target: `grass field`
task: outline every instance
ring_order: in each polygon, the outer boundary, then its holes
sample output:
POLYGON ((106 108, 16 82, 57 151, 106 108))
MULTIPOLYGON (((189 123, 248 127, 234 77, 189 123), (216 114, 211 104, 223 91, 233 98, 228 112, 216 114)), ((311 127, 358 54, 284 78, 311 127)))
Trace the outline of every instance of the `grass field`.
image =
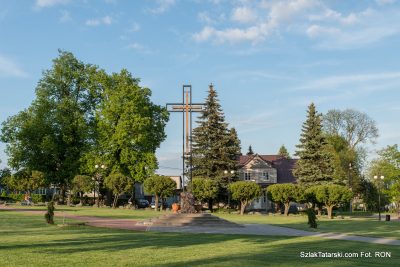
POLYGON ((383 264, 387 266, 396 266, 400 259, 400 247, 345 241, 331 240, 308 237, 290 237, 192 234, 137 232, 82 226, 66 227, 50 226, 45 224, 42 216, 25 214, 16 212, 0 211, 0 266, 161 266, 264 266, 268 265, 291 266, 375 266, 383 264), (353 258, 301 258, 299 253, 311 251, 354 253, 367 252, 387 251, 391 253, 391 258, 367 258, 363 257, 353 258))
MULTIPOLYGON (((129 209, 114 209, 108 208, 86 207, 76 207, 60 206, 56 206, 56 212, 63 212, 75 215, 84 216, 104 217, 113 218, 130 219, 134 219, 141 220, 158 216, 169 212, 165 211, 157 212, 153 210, 147 209, 149 210, 139 209, 135 210, 129 209)), ((44 211, 48 209, 43 206, 29 206, 13 205, 7 207, 12 208, 23 209, 42 210, 44 211)))
POLYGON ((220 217, 231 221, 242 223, 250 223, 269 224, 309 231, 328 232, 345 233, 353 235, 376 237, 383 237, 396 239, 400 239, 400 223, 397 219, 389 222, 383 221, 379 221, 375 218, 369 218, 329 219, 326 217, 320 217, 318 220, 318 228, 316 229, 309 228, 307 224, 307 217, 299 215, 284 216, 282 215, 271 216, 263 215, 250 215, 242 216, 235 214, 219 214, 220 217))
MULTIPOLYGON (((214 214, 228 220, 240 223, 248 223, 269 224, 310 231, 328 232, 345 233, 353 235, 376 237, 382 237, 400 239, 400 223, 396 218, 389 222, 381 221, 380 223, 376 218, 360 217, 348 219, 335 219, 331 220, 326 217, 319 218, 319 224, 318 228, 314 230, 308 227, 307 222, 307 217, 299 215, 291 215, 287 217, 282 215, 247 215, 243 216, 236 214, 221 214, 214 214)), ((75 215, 117 218, 128 218, 137 220, 141 220, 158 216, 167 213, 166 211, 156 212, 153 210, 145 210, 141 209, 137 210, 88 207, 76 207, 58 206, 55 211, 64 212, 75 215)), ((45 207, 29 207, 16 205, 11 208, 18 208, 40 210, 45 210, 45 207)))

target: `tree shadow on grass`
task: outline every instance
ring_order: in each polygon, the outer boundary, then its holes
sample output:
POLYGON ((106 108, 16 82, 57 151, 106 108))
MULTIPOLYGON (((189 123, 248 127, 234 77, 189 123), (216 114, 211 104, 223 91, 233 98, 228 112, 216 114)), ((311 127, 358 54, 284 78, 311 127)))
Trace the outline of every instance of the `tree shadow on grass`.
MULTIPOLYGON (((217 245, 220 243, 237 239, 242 239, 246 237, 242 235, 229 235, 215 234, 211 235, 199 234, 175 233, 139 232, 101 228, 83 227, 76 229, 78 227, 69 227, 69 229, 64 229, 60 230, 54 229, 57 233, 53 233, 48 230, 36 234, 39 241, 30 243, 4 244, 0 244, 0 249, 34 249, 39 248, 41 253, 59 254, 98 250, 113 252, 127 249, 144 248, 175 248, 207 244, 217 245), (54 239, 46 241, 39 242, 41 235, 46 236, 53 235, 54 239), (61 235, 68 237, 60 239, 61 235), (74 239, 69 237, 74 235, 74 239)), ((262 236, 251 238, 251 242, 263 243, 270 238, 262 236)), ((20 232, 19 235, 23 236, 26 234, 35 234, 31 232, 20 232)), ((45 240, 49 238, 47 237, 42 239, 45 240)))
POLYGON ((295 238, 289 238, 291 242, 286 242, 288 238, 279 239, 276 241, 266 242, 262 248, 262 252, 258 251, 210 257, 205 256, 199 259, 189 260, 174 262, 162 265, 167 267, 211 265, 209 266, 268 266, 272 265, 287 266, 383 266, 397 266, 400 257, 400 248, 396 247, 372 244, 362 245, 358 242, 319 239, 306 237, 297 237, 295 238), (333 253, 337 252, 348 253, 357 253, 361 256, 361 251, 366 252, 371 252, 373 256, 376 251, 387 251, 392 253, 392 257, 383 259, 379 258, 353 257, 326 258, 322 257, 316 258, 307 258, 301 257, 301 252, 326 252, 333 253))
POLYGON ((325 220, 318 222, 318 228, 316 229, 309 228, 305 225, 301 223, 293 223, 285 225, 280 225, 278 226, 313 232, 319 232, 340 233, 344 233, 350 235, 366 236, 368 237, 400 239, 400 228, 398 224, 389 222, 382 222, 370 220, 333 220, 331 221, 325 220))

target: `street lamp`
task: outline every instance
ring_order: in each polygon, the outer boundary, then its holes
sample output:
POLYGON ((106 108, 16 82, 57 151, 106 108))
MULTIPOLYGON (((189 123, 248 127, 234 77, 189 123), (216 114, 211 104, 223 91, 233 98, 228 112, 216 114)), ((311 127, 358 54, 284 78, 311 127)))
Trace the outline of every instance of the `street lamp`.
MULTIPOLYGON (((100 176, 98 172, 97 171, 100 168, 104 170, 105 168, 106 170, 106 166, 103 164, 100 165, 96 164, 95 167, 97 174, 96 172, 95 176, 93 180, 94 182, 94 198, 96 203, 97 201, 97 207, 99 207, 99 200, 100 192, 98 192, 98 196, 96 201, 96 183, 101 181, 98 180, 100 180, 100 176), (97 180, 96 178, 97 175, 97 180)), ((99 189, 100 191, 100 188, 99 189)))
MULTIPOLYGON (((379 221, 381 221, 381 213, 380 209, 381 205, 381 182, 378 182, 378 209, 379 217, 379 221)), ((378 178, 379 177, 375 175, 374 178, 375 180, 379 181, 378 178)), ((384 177, 382 174, 380 177, 381 181, 383 181, 384 177)))
MULTIPOLYGON (((348 181, 350 190, 352 191, 351 175, 352 165, 350 161, 348 171, 348 181)), ((349 210, 350 215, 352 212, 352 199, 350 199, 349 210)))
POLYGON ((228 177, 228 212, 231 212, 229 211, 230 205, 230 197, 231 199, 230 194, 229 187, 231 180, 231 176, 233 176, 235 172, 236 171, 232 170, 230 172, 228 170, 224 170, 224 174, 227 175, 228 175, 229 172, 230 174, 228 177))

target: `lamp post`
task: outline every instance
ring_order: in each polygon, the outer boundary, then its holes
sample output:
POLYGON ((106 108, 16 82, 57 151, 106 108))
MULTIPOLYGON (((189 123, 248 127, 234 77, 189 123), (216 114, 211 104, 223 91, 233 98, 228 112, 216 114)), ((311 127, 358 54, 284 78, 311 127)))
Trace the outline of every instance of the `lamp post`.
POLYGON ((375 174, 374 179, 378 181, 378 209, 379 217, 379 221, 381 221, 381 213, 380 209, 381 205, 381 182, 383 181, 384 177, 382 174, 380 177, 379 176, 380 180, 379 182, 378 177, 378 175, 377 177, 375 174))
MULTIPOLYGON (((352 191, 351 175, 352 165, 350 161, 348 171, 348 181, 350 190, 352 191)), ((350 199, 349 210, 350 215, 352 212, 352 199, 350 199)))
MULTIPOLYGON (((104 170, 105 169, 106 169, 105 165, 103 164, 100 165, 96 164, 95 166, 96 172, 94 180, 94 198, 98 208, 99 206, 99 200, 100 192, 98 192, 98 196, 96 200, 96 186, 97 182, 99 185, 100 179, 100 174, 96 171, 100 168, 104 170)), ((100 188, 99 189, 100 191, 100 188)))
POLYGON ((236 171, 232 170, 230 172, 227 170, 225 170, 224 173, 226 175, 228 175, 228 212, 231 212, 229 211, 230 205, 230 197, 231 199, 230 194, 229 187, 231 180, 231 176, 233 176, 235 172, 236 171), (227 174, 230 173, 229 175, 227 174))

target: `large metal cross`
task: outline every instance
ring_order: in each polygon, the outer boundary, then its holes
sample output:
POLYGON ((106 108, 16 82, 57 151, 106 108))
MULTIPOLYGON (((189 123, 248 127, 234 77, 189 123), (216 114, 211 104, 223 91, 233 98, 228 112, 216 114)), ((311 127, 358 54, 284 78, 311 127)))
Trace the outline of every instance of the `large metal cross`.
POLYGON ((182 157, 182 188, 185 192, 185 161, 187 162, 189 171, 189 179, 192 180, 192 112, 203 112, 205 108, 205 104, 201 103, 192 103, 192 85, 183 85, 182 90, 182 103, 167 103, 166 105, 168 112, 179 112, 183 114, 182 119, 183 126, 182 133, 183 142, 182 157))

